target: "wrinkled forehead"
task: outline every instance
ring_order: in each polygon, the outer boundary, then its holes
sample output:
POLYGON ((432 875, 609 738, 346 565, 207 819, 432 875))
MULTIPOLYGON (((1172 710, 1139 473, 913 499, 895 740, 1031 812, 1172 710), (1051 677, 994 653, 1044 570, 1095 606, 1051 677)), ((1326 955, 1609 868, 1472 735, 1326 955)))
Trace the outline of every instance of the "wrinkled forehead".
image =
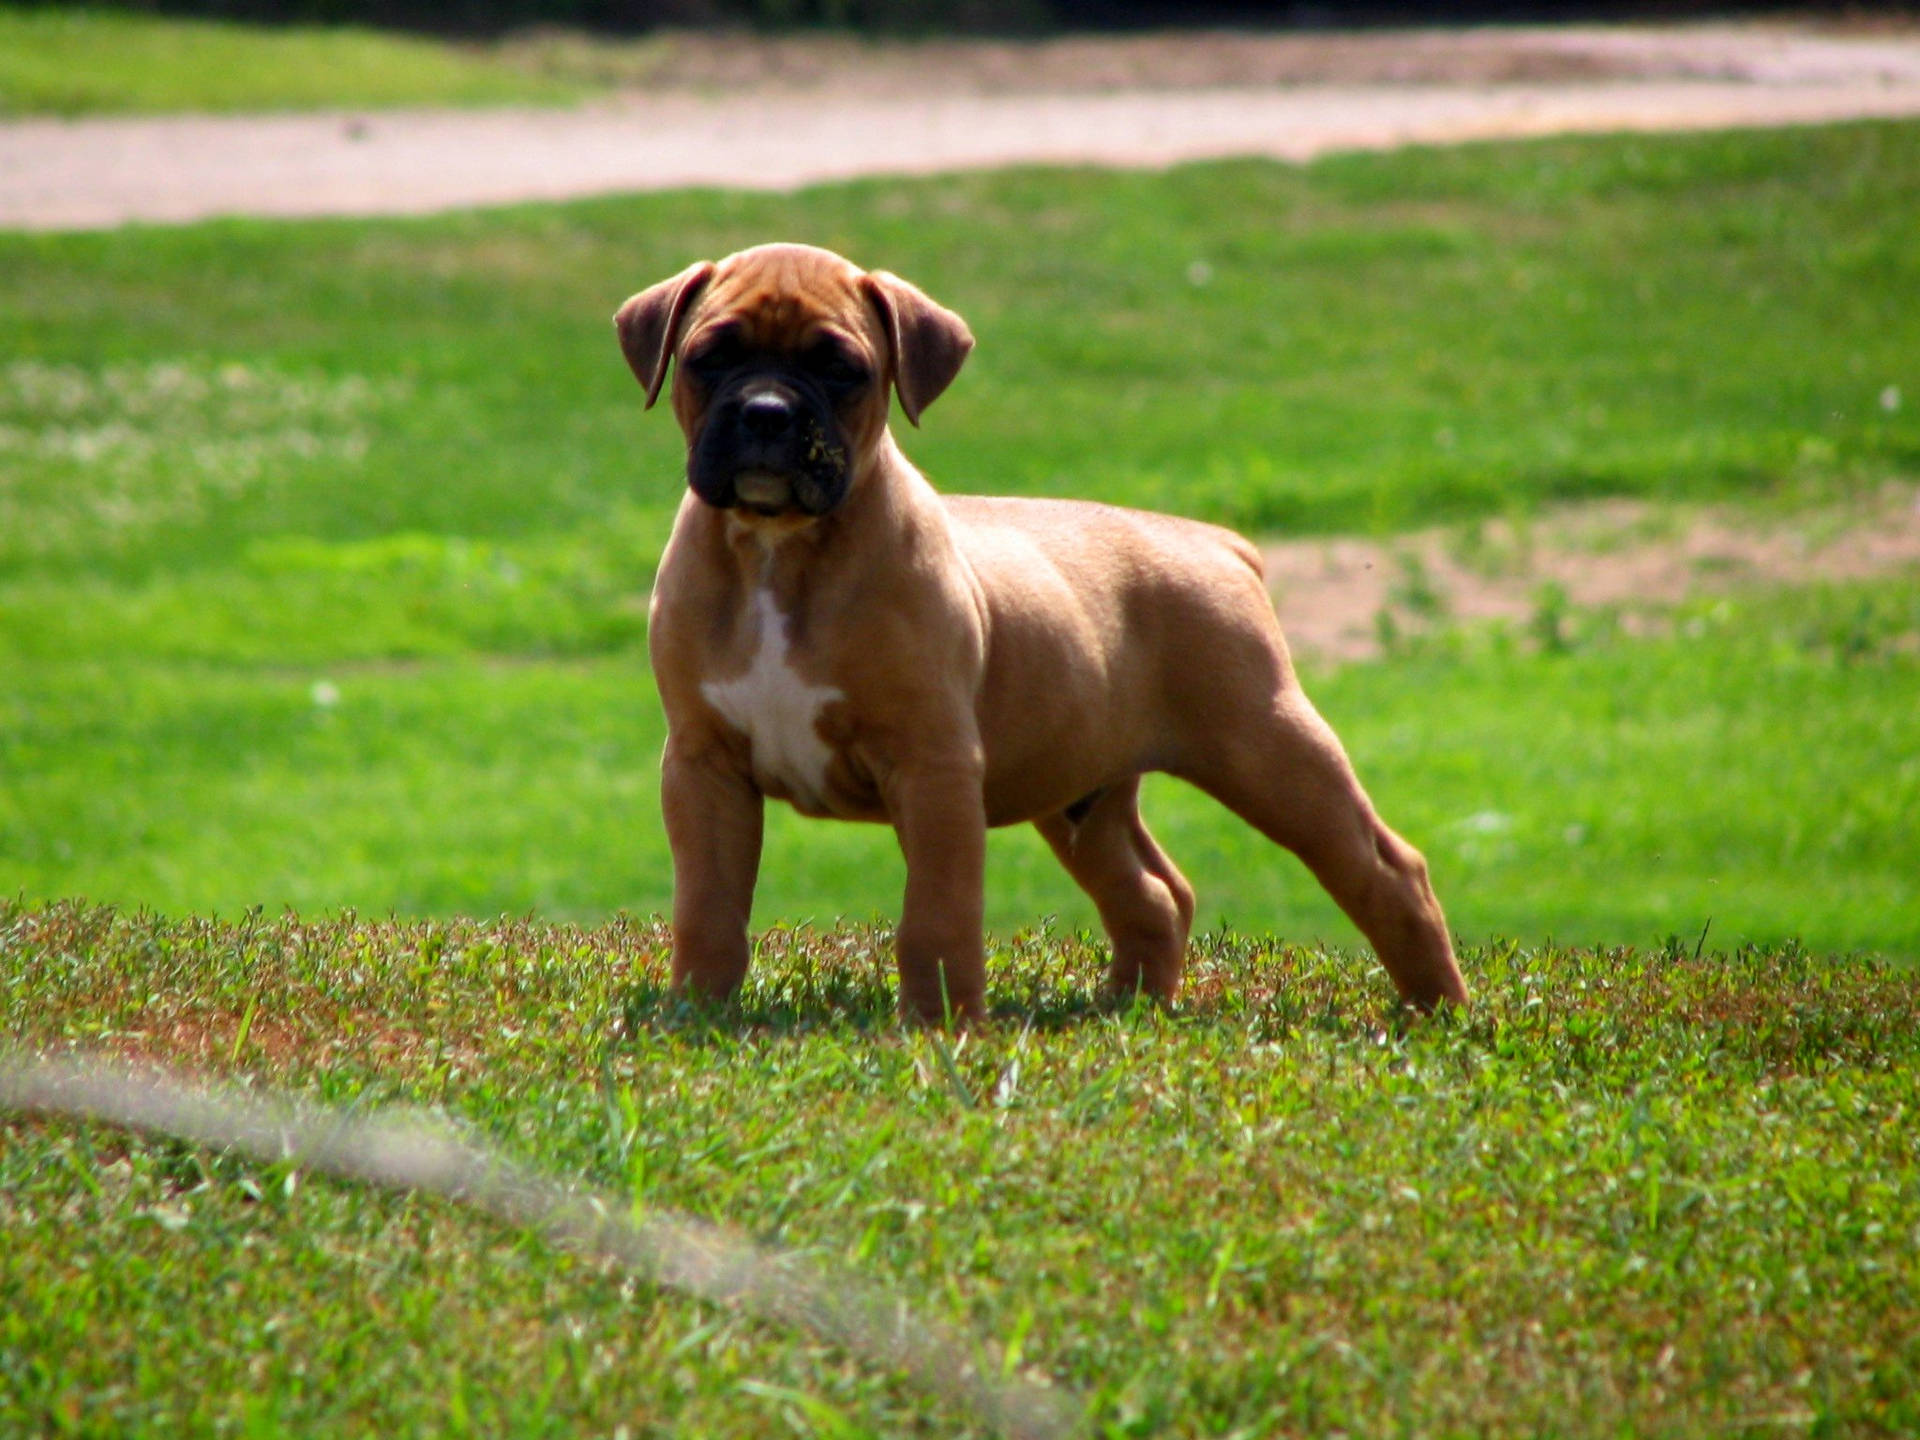
POLYGON ((736 326, 746 344, 774 349, 803 346, 828 333, 861 343, 876 337, 879 320, 861 285, 862 271, 835 254, 800 246, 768 246, 737 253, 721 261, 701 300, 693 328, 700 330, 721 325, 736 326))

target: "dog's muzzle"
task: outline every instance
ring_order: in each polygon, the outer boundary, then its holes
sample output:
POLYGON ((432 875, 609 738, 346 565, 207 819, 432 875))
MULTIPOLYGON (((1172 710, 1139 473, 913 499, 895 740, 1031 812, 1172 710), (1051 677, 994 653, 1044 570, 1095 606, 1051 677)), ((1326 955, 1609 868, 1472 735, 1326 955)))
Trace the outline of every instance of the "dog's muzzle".
POLYGON ((817 516, 832 510, 844 497, 849 482, 847 448, 826 396, 804 378, 762 370, 737 376, 717 388, 689 457, 689 485, 703 501, 718 508, 740 508, 764 515, 798 513, 817 516))

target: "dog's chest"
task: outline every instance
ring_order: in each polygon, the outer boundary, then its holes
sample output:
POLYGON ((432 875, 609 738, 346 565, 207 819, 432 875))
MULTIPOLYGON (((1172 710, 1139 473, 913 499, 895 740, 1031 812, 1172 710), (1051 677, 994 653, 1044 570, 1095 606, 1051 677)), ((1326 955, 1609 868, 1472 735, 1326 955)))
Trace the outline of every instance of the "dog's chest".
POLYGON ((745 672, 731 678, 704 680, 700 688, 709 705, 749 740, 753 773, 763 789, 784 794, 804 809, 824 809, 827 769, 834 753, 819 733, 818 722, 824 707, 845 698, 837 687, 808 683, 791 663, 787 620, 769 591, 761 589, 752 596, 757 645, 745 672))

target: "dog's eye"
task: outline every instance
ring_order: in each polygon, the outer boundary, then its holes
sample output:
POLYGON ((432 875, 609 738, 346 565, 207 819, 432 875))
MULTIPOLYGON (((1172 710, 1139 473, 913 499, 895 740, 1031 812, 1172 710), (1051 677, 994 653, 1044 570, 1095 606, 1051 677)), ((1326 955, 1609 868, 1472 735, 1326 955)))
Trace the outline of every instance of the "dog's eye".
POLYGON ((745 359, 745 348, 738 336, 727 332, 722 332, 703 345, 694 353, 685 358, 686 367, 703 378, 713 377, 737 366, 745 359))
POLYGON ((810 368, 829 389, 839 393, 851 392, 865 384, 868 378, 865 368, 851 360, 836 349, 822 351, 810 358, 810 368))

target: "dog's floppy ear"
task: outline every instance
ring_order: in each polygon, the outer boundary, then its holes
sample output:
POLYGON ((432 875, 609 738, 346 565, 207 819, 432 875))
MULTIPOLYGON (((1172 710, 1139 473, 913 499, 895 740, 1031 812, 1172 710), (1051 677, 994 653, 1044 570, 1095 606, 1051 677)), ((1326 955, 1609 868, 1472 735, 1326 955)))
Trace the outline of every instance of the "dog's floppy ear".
POLYGON ((893 381, 905 416, 917 427, 921 412, 946 389, 959 372, 975 341, 962 317, 938 304, 910 283, 882 270, 864 275, 863 284, 885 323, 892 354, 893 381))
POLYGON ((613 319, 625 358, 646 393, 645 408, 651 408, 657 399, 686 310, 714 272, 714 263, 705 260, 627 299, 613 319))

